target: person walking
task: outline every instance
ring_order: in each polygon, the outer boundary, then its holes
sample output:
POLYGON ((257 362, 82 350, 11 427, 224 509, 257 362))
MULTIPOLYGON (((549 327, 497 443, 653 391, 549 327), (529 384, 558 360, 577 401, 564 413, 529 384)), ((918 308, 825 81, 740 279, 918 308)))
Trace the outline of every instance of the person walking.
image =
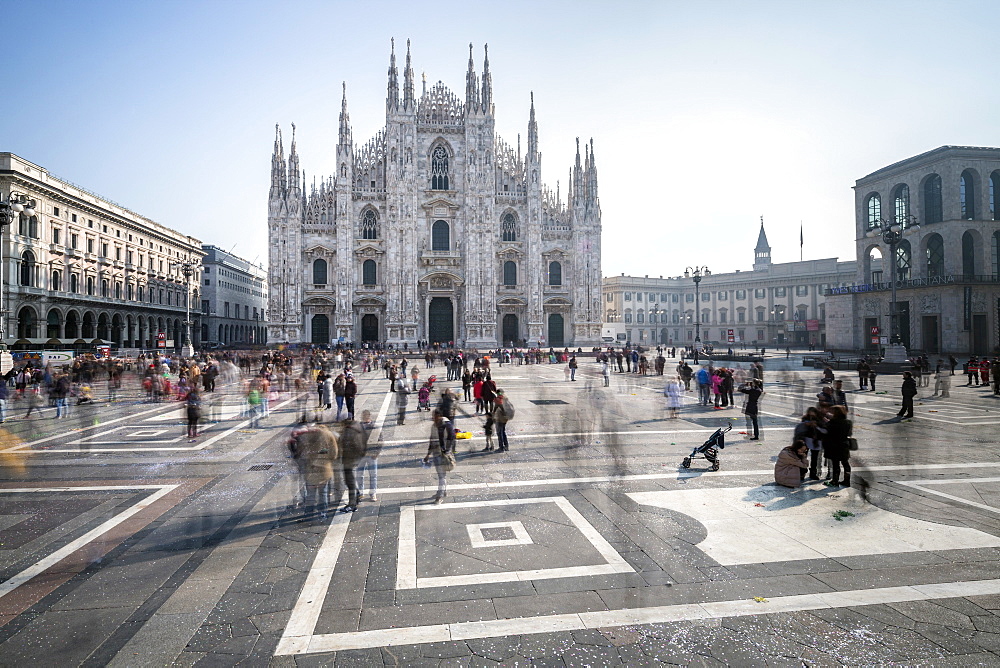
POLYGON ((339 448, 336 436, 325 427, 318 426, 301 432, 296 438, 295 451, 304 461, 303 467, 304 475, 306 512, 317 513, 322 517, 326 517, 329 498, 329 488, 333 477, 334 463, 339 461, 339 448))
POLYGON ((753 435, 747 440, 759 440, 759 425, 758 421, 759 401, 763 391, 760 386, 760 381, 756 379, 752 379, 739 387, 739 391, 747 395, 746 403, 744 407, 744 411, 747 421, 747 432, 752 428, 753 435))
POLYGON ((610 380, 611 368, 609 362, 605 359, 602 363, 602 374, 604 382, 604 387, 610 387, 610 380))
POLYGON ((454 429, 438 409, 433 412, 433 422, 427 452, 423 460, 425 464, 434 464, 438 479, 438 489, 436 494, 433 498, 434 504, 442 504, 447 494, 447 473, 454 468, 455 436, 454 429))
POLYGON ((917 393, 917 389, 916 382, 909 371, 904 371, 901 389, 902 399, 902 406, 896 417, 907 419, 906 418, 914 418, 914 411, 913 400, 917 393))
POLYGON ((342 371, 334 379, 332 388, 336 403, 337 411, 334 421, 339 423, 344 408, 346 380, 345 375, 342 371))
POLYGON ((355 418, 355 405, 358 388, 353 373, 347 372, 345 376, 344 395, 343 395, 347 416, 350 420, 355 418))
POLYGON ((373 502, 378 501, 377 493, 378 487, 378 458, 382 448, 380 440, 372 442, 370 437, 375 425, 371 418, 371 412, 366 410, 362 412, 360 424, 364 438, 365 446, 365 453, 359 462, 357 468, 356 479, 358 490, 358 499, 363 500, 365 489, 365 475, 367 472, 368 480, 369 500, 373 502))
POLYGON ((826 484, 831 487, 841 485, 847 487, 851 486, 850 476, 851 472, 850 457, 850 447, 847 439, 852 435, 853 424, 847 417, 847 410, 842 406, 833 406, 831 410, 831 417, 826 426, 826 433, 823 439, 824 456, 830 460, 832 471, 831 478, 826 484), (843 479, 841 479, 841 469, 843 469, 843 479))
POLYGON ((187 437, 192 440, 198 437, 198 426, 201 416, 201 407, 202 401, 200 393, 197 386, 192 385, 185 398, 187 418, 187 437))
POLYGON ((935 375, 935 386, 933 396, 939 396, 943 398, 950 397, 950 380, 951 374, 945 369, 944 364, 939 361, 937 365, 937 369, 935 375))
POLYGON ((576 378, 575 378, 578 366, 578 362, 574 354, 570 359, 568 365, 570 372, 570 380, 575 382, 576 378))
POLYGON ((706 368, 702 367, 695 373, 695 378, 698 385, 700 406, 709 406, 711 385, 711 376, 706 368))
POLYGON ((509 443, 506 429, 508 423, 514 416, 515 412, 515 408, 511 401, 506 397, 503 390, 497 390, 497 395, 495 399, 495 405, 492 414, 496 427, 498 447, 499 452, 507 452, 509 449, 509 443))
POLYGON ((673 419, 677 419, 682 400, 681 396, 682 390, 680 382, 676 377, 670 379, 666 384, 664 390, 664 395, 666 398, 666 404, 668 411, 668 418, 673 419))
POLYGON ((410 392, 409 387, 405 380, 405 376, 399 376, 394 381, 394 390, 396 394, 396 402, 398 414, 397 419, 397 425, 405 425, 405 416, 408 404, 408 399, 410 392))
POLYGON ((361 424, 349 416, 341 425, 339 437, 340 457, 343 473, 344 483, 348 491, 348 500, 341 512, 353 512, 357 510, 360 495, 354 472, 366 455, 366 436, 361 424))
POLYGON ((859 389, 863 390, 867 389, 868 383, 868 379, 870 368, 866 361, 862 359, 857 363, 857 369, 859 376, 859 389))

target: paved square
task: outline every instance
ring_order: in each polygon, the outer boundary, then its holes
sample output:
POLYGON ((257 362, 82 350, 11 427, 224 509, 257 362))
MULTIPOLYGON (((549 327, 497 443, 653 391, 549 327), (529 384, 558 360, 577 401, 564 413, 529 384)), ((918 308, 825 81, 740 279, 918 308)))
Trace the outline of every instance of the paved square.
POLYGON ((898 481, 899 484, 980 509, 995 514, 1000 514, 1000 477, 985 477, 981 478, 933 479, 898 481))
POLYGON ((403 589, 438 587, 596 575, 634 571, 631 567, 564 496, 523 499, 454 503, 437 506, 402 506, 400 513, 399 543, 396 588, 403 589), (480 528, 508 526, 514 531, 514 539, 489 541, 482 538, 480 528), (476 520, 506 517, 518 515, 522 520, 485 522, 476 520), (474 552, 475 548, 488 546, 506 550, 495 550, 486 555, 474 552))

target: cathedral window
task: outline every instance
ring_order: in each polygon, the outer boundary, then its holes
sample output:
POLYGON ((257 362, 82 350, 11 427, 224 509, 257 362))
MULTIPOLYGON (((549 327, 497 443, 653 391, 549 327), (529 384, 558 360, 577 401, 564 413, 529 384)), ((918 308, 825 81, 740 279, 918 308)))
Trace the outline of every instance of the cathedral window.
POLYGON ((515 262, 511 261, 505 261, 503 267, 503 284, 507 287, 515 287, 517 284, 517 266, 515 262))
POLYGON ((327 262, 323 259, 316 259, 313 264, 313 284, 318 286, 327 284, 327 262))
POLYGON ((507 213, 503 215, 501 222, 501 241, 506 242, 517 242, 517 223, 516 219, 512 213, 507 213))
POLYGON ((443 220, 436 220, 432 227, 432 251, 450 251, 450 229, 448 223, 443 220))
POLYGON ((561 262, 554 261, 549 263, 549 286, 562 286, 562 273, 561 262))
POLYGON ((432 174, 431 185, 431 190, 449 190, 449 159, 447 150, 442 146, 437 146, 432 153, 432 161, 431 170, 432 174))
POLYGON ((378 239, 378 218, 376 213, 371 209, 367 209, 362 213, 361 222, 361 238, 367 240, 373 240, 378 239))
POLYGON ((364 261, 362 268, 362 283, 366 286, 375 286, 377 283, 377 266, 374 260, 369 259, 364 261))

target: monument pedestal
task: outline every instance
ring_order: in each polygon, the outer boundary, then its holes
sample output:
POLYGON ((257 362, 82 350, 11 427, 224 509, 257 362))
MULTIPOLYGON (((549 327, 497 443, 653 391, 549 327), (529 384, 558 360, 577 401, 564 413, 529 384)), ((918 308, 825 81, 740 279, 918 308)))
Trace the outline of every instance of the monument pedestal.
POLYGON ((891 344, 886 347, 883 359, 883 363, 900 364, 906 363, 908 357, 906 347, 901 344, 891 344))

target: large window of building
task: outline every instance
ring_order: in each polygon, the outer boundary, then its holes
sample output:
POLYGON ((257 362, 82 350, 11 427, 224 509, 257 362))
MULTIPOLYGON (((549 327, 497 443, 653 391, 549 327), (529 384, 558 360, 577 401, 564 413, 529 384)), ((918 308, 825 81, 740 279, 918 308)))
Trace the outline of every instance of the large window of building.
POLYGON ((517 221, 514 215, 508 212, 509 213, 504 214, 501 220, 501 241, 506 242, 517 242, 517 221))
POLYGON ((878 193, 873 193, 868 196, 866 203, 867 217, 867 224, 869 229, 870 229, 880 224, 881 214, 881 208, 880 197, 878 193))
POLYGON ((431 190, 449 190, 449 158, 447 150, 442 146, 436 146, 432 152, 431 161, 431 190))
POLYGON ((924 222, 929 223, 937 223, 943 221, 942 190, 942 184, 941 177, 936 174, 932 174, 925 180, 922 191, 922 202, 924 222))
POLYGON ((364 261, 362 268, 362 283, 366 286, 373 286, 377 285, 377 266, 374 260, 369 259, 364 261))
POLYGON ((962 219, 969 220, 975 219, 976 215, 975 201, 976 197, 973 173, 969 170, 964 170, 960 177, 960 193, 961 215, 962 219))
POLYGON ((361 219, 361 238, 365 240, 375 240, 379 238, 378 231, 378 217, 375 211, 371 209, 366 209, 362 212, 361 219))
POLYGON ((561 263, 557 261, 553 261, 549 263, 549 286, 562 286, 562 272, 561 263))
POLYGON ((317 286, 327 285, 328 276, 328 266, 325 259, 320 258, 313 261, 313 284, 317 286))
POLYGON ((894 212, 894 217, 895 221, 901 224, 905 224, 906 219, 909 214, 909 187, 905 184, 900 184, 894 190, 893 196, 894 212))
POLYGON ((962 240, 962 254, 963 276, 968 277, 972 277, 976 275, 976 271, 975 252, 976 254, 975 241, 973 235, 970 231, 966 231, 963 235, 962 240))
POLYGON ((911 265, 911 247, 909 241, 904 239, 897 244, 896 251, 896 280, 907 280, 911 277, 910 273, 911 265))
POLYGON ((432 227, 432 251, 450 251, 450 228, 448 223, 443 220, 436 220, 432 227))
POLYGON ((36 262, 34 254, 29 250, 25 250, 22 254, 19 269, 19 285, 24 286, 33 286, 35 272, 36 262))
POLYGON ((517 266, 515 262, 511 261, 505 261, 503 265, 503 284, 507 287, 515 287, 517 284, 517 266))
POLYGON ((1000 220, 1000 209, 998 209, 998 198, 1000 198, 1000 171, 995 171, 990 175, 989 190, 989 197, 990 215, 993 220, 1000 220))
POLYGON ((940 234, 935 233, 929 236, 926 243, 927 269, 927 277, 938 277, 944 275, 944 246, 943 239, 940 234))

